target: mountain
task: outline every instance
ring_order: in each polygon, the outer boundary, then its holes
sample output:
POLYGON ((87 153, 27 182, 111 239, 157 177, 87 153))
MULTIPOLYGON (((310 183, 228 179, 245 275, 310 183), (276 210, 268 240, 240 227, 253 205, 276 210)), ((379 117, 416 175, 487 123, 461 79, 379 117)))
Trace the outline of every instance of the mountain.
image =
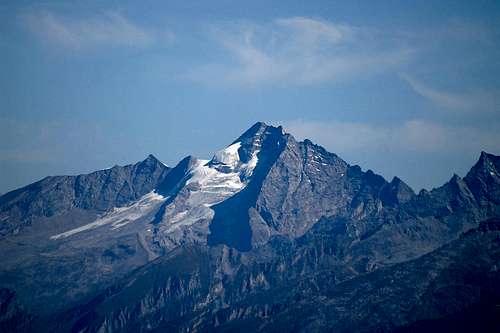
POLYGON ((0 231, 2 235, 13 233, 18 233, 20 229, 40 223, 44 223, 42 218, 50 218, 56 216, 77 214, 82 210, 98 213, 107 211, 115 207, 125 206, 151 191, 163 180, 170 170, 151 154, 145 160, 134 165, 120 166, 115 166, 109 169, 97 171, 86 175, 72 176, 63 176, 47 177, 37 182, 6 194, 0 197, 0 218, 3 222, 0 231))
POLYGON ((308 140, 298 142, 280 127, 257 123, 208 161, 189 156, 170 169, 152 156, 139 163, 78 176, 49 177, 0 197, 0 331, 63 331, 96 332, 149 331, 400 331, 458 330, 473 327, 499 327, 496 304, 500 298, 498 267, 500 263, 500 157, 483 152, 478 161, 464 178, 455 175, 443 186, 417 194, 397 176, 389 182, 381 176, 352 165, 308 140))

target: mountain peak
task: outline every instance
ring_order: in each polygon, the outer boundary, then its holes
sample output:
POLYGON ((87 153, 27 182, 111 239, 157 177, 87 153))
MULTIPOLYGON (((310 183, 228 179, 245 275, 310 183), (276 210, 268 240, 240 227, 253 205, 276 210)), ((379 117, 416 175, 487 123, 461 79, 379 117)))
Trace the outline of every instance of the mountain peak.
MULTIPOLYGON (((251 159, 253 155, 256 151, 260 151, 263 146, 264 142, 269 137, 279 138, 287 136, 283 130, 281 126, 276 127, 262 122, 257 122, 247 130, 239 137, 234 141, 233 141, 232 145, 239 143, 240 145, 238 150, 239 158, 243 163, 247 163, 251 159)), ((278 139, 273 141, 284 141, 280 139, 278 139)))
POLYGON ((240 137, 252 136, 259 132, 263 131, 268 126, 266 123, 262 122, 257 122, 254 124, 244 132, 243 133, 240 137))
POLYGON ((260 135, 266 130, 268 126, 266 123, 262 122, 257 122, 248 129, 239 137, 233 142, 233 144, 237 142, 241 142, 241 141, 250 139, 260 135))
POLYGON ((495 155, 488 153, 485 151, 481 151, 480 156, 480 160, 483 159, 489 159, 487 158, 495 157, 495 155))
POLYGON ((254 127, 266 127, 268 126, 265 122, 259 121, 257 122, 253 125, 251 126, 254 127))
POLYGON ((158 161, 158 159, 152 154, 148 154, 147 158, 145 159, 150 160, 154 160, 158 161))
POLYGON ((162 162, 152 154, 150 154, 142 161, 140 162, 143 163, 159 163, 163 164, 164 163, 160 163, 162 162))
POLYGON ((162 181, 156 188, 157 192, 163 195, 168 196, 172 194, 177 188, 180 184, 181 179, 182 180, 198 161, 196 157, 189 155, 184 158, 174 167, 170 171, 162 181))
POLYGON ((383 187, 380 194, 382 201, 386 204, 390 206, 394 206, 398 204, 404 203, 408 201, 415 196, 414 192, 409 185, 408 185, 398 177, 393 177, 390 183, 385 184, 383 187))
POLYGON ((496 156, 482 151, 478 162, 473 166, 464 179, 470 189, 479 203, 483 203, 489 200, 495 202, 499 202, 500 192, 500 156, 496 156))
MULTIPOLYGON (((409 324, 405 310, 382 322, 372 320, 373 307, 398 309, 408 298, 416 300, 414 308, 430 280, 420 280, 415 272, 428 268, 422 276, 445 282, 458 273, 458 278, 443 287, 451 290, 466 277, 483 272, 473 280, 471 299, 475 299, 476 282, 486 280, 485 295, 491 290, 491 269, 497 260, 491 254, 498 228, 489 222, 487 228, 492 233, 462 237, 462 232, 476 227, 483 218, 498 217, 500 210, 500 158, 484 152, 470 174, 470 179, 454 175, 448 183, 430 192, 423 190, 419 196, 397 176, 389 182, 369 169, 365 172, 309 140, 297 141, 281 127, 258 122, 231 144, 215 153, 210 161, 187 156, 172 168, 167 168, 152 153, 140 162, 80 176, 54 177, 0 197, 0 238, 4 237, 3 258, 0 262, 0 279, 7 282, 0 294, 0 325, 14 330, 35 327, 45 331, 96 330, 102 328, 112 331, 179 330, 200 330, 241 328, 241 322, 263 325, 242 327, 248 331, 285 329, 295 331, 312 329, 349 331, 399 329, 393 323, 409 324), (350 307, 353 289, 364 307, 350 307), (278 306, 297 296, 301 298, 288 309, 278 306), (381 300, 379 288, 386 280, 390 289, 381 300), (436 277, 444 263, 454 269, 436 277), (414 279, 405 284, 398 284, 401 274, 414 279), (61 318, 53 327, 42 327, 52 318, 61 318), (352 322, 366 322, 367 327, 346 326, 352 322), (487 260, 478 268, 475 258, 479 255, 487 260), (329 297, 318 303, 317 290, 329 297), (45 304, 55 304, 57 308, 44 309, 45 304), (60 274, 73 269, 78 274, 60 274), (308 310, 324 305, 319 312, 308 310), (12 328, 12 312, 17 326, 12 328), (338 318, 347 320, 337 326, 338 318), (402 291, 404 297, 393 297, 402 291)), ((433 308, 416 309, 421 313, 437 313, 441 304, 431 300, 433 308)), ((471 305, 460 292, 463 307, 471 305)))
POLYGON ((474 166, 471 169, 466 177, 466 178, 470 178, 474 175, 478 176, 479 175, 490 175, 492 176, 497 175, 500 170, 500 156, 498 156, 482 151, 478 160, 474 166))
POLYGON ((273 134, 276 134, 285 135, 285 133, 282 126, 277 126, 269 125, 263 122, 257 122, 248 129, 237 139, 232 143, 235 143, 241 141, 241 140, 261 135, 265 132, 273 132, 273 134))
POLYGON ((500 161, 500 157, 493 154, 488 153, 482 150, 479 158, 478 163, 488 163, 498 164, 500 161))
POLYGON ((136 166, 141 168, 158 169, 171 169, 167 165, 162 162, 152 154, 149 154, 145 159, 137 163, 136 162, 136 166))

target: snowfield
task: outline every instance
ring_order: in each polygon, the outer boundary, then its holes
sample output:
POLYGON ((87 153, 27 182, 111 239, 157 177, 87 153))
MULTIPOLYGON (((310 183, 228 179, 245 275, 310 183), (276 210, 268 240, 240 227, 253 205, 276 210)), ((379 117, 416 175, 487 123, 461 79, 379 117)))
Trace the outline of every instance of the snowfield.
POLYGON ((49 237, 54 240, 65 238, 81 232, 97 228, 106 225, 111 225, 111 229, 117 229, 137 220, 149 213, 156 208, 158 208, 162 202, 164 202, 167 198, 153 191, 141 197, 137 202, 129 206, 114 208, 114 209, 93 222, 71 230, 49 237))
POLYGON ((186 231, 186 227, 190 227, 197 223, 198 232, 205 235, 208 231, 208 222, 213 219, 214 213, 212 206, 225 200, 242 190, 248 183, 258 162, 257 154, 259 150, 255 151, 248 163, 241 162, 238 151, 242 143, 237 142, 216 153, 211 160, 197 160, 188 173, 185 187, 179 192, 183 192, 165 208, 165 212, 162 218, 161 226, 159 226, 160 234, 176 240, 182 239, 186 231))

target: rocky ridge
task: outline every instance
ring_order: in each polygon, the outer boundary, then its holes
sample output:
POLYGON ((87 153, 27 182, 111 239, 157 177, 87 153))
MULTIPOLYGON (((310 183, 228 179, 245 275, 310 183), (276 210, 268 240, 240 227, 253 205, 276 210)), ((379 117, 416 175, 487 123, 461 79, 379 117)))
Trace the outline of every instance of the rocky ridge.
MULTIPOLYGON (((82 331, 86 332, 228 330, 272 331, 282 329, 301 331, 389 331, 423 329, 433 325, 451 325, 453 315, 466 314, 470 320, 481 317, 477 310, 494 311, 491 305, 497 301, 498 229, 500 182, 500 157, 482 152, 478 161, 464 178, 455 175, 443 186, 416 194, 399 177, 389 181, 371 171, 350 165, 334 154, 308 140, 298 142, 281 128, 257 123, 227 147, 205 161, 189 156, 170 169, 152 156, 139 163, 79 176, 51 177, 0 197, 1 251, 10 254, 1 257, 0 329, 13 328, 23 331, 82 331), (42 307, 46 303, 54 304, 50 309, 42 307)), ((490 315, 483 323, 495 323, 490 315)))

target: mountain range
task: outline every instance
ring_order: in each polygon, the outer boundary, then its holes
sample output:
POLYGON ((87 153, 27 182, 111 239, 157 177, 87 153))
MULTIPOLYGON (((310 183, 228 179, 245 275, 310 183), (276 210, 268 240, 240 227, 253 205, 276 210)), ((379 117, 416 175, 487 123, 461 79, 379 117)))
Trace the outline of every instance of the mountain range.
POLYGON ((48 177, 0 197, 0 332, 238 332, 242 331, 359 332, 500 331, 500 157, 482 151, 477 162, 463 178, 453 175, 447 183, 430 191, 415 192, 398 177, 388 181, 370 170, 365 171, 308 140, 299 142, 281 128, 258 122, 207 161, 188 156, 171 169, 151 155, 139 163, 102 170, 83 175, 48 177))

